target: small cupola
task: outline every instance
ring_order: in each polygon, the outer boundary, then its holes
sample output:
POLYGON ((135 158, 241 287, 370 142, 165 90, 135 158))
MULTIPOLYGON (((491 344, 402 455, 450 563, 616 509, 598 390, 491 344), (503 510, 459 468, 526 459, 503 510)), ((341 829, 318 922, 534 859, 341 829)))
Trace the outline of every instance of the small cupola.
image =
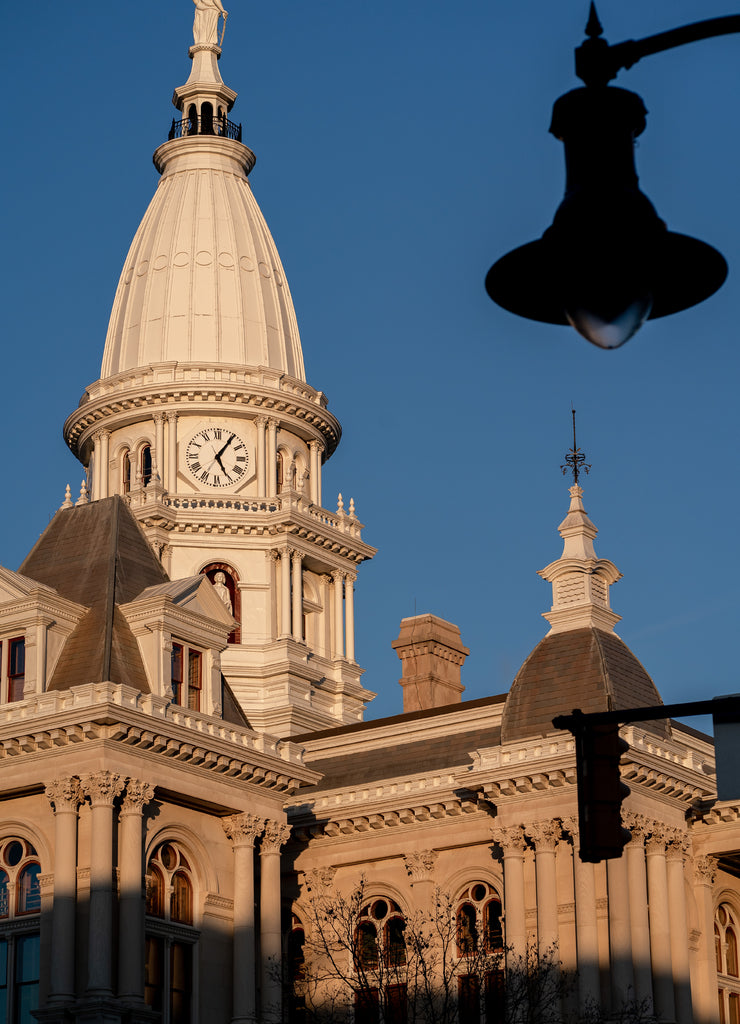
POLYGON ((196 0, 195 18, 193 27, 194 43, 188 50, 192 63, 190 76, 184 85, 174 89, 173 104, 181 114, 180 120, 173 120, 168 139, 196 135, 214 135, 241 141, 241 125, 233 124, 227 117, 234 104, 237 93, 225 85, 221 77, 218 65, 226 24, 227 13, 219 0, 196 0))

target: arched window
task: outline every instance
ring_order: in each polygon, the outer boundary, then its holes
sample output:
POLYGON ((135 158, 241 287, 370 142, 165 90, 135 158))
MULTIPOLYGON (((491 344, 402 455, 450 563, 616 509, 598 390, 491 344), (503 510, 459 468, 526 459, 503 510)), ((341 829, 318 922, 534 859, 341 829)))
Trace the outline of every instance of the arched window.
POLYGON ((738 918, 733 908, 727 903, 721 903, 716 911, 714 928, 717 971, 720 1024, 740 1024, 740 979, 738 969, 738 918))
POLYGON ((214 134, 213 117, 213 105, 209 102, 204 102, 201 107, 201 134, 214 134))
POLYGON ((143 446, 141 450, 140 463, 142 484, 145 488, 150 482, 152 477, 152 457, 151 446, 147 444, 143 446))
POLYGON ((356 957, 360 968, 373 971, 378 968, 381 956, 386 966, 397 967, 406 963, 406 949, 404 936, 405 920, 400 907, 392 900, 385 898, 377 898, 366 904, 361 910, 358 921, 356 935, 356 957))
POLYGON ((188 109, 188 115, 187 134, 189 135, 198 133, 198 122, 197 109, 195 105, 191 104, 188 109))
POLYGON ((284 458, 282 452, 278 452, 276 458, 276 476, 277 490, 279 494, 283 490, 284 482, 284 458))
POLYGON ((468 955, 481 949, 485 953, 491 953, 503 947, 503 938, 501 922, 501 900, 495 889, 487 883, 475 882, 467 887, 461 894, 458 900, 456 915, 458 955, 468 955))
POLYGON ((193 948, 198 936, 194 929, 189 937, 187 926, 192 926, 194 918, 194 890, 192 873, 188 859, 176 842, 165 841, 154 850, 148 865, 146 960, 145 965, 145 1002, 161 1014, 162 1024, 190 1024, 192 1011, 192 994, 193 948))
POLYGON ((41 904, 40 878, 41 868, 35 848, 25 839, 11 837, 0 840, 0 988, 2 988, 0 1018, 15 1021, 31 1020, 31 1012, 38 1008, 40 947, 39 923, 41 904), (14 964, 14 969, 8 970, 9 964, 14 964))
MULTIPOLYGON (((225 605, 237 621, 241 622, 241 593, 238 586, 239 576, 233 566, 223 562, 213 562, 203 568, 200 573, 207 576, 218 592, 225 605), (225 588, 228 599, 228 604, 222 589, 225 588)), ((228 637, 228 643, 241 643, 241 630, 238 626, 228 637)))
POLYGON ((121 456, 121 483, 122 493, 125 495, 129 494, 131 489, 131 457, 129 449, 123 449, 121 456))

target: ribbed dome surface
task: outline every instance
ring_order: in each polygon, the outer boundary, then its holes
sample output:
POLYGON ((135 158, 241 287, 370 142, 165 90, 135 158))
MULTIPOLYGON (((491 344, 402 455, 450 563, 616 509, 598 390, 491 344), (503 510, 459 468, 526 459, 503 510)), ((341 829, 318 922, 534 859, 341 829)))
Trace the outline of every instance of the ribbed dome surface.
POLYGON ((302 353, 294 307, 278 252, 246 178, 255 158, 242 143, 219 138, 200 136, 169 141, 155 153, 155 162, 164 175, 131 245, 120 279, 109 324, 101 372, 103 379, 133 368, 161 362, 222 363, 266 366, 305 381, 302 353))
MULTIPOLYGON (((552 720, 556 715, 569 714, 577 707, 586 713, 659 705, 662 701, 653 681, 637 658, 616 634, 593 628, 581 628, 546 636, 531 653, 518 673, 506 700, 502 722, 502 742, 511 742, 554 732, 552 720)), ((645 728, 662 736, 666 735, 669 727, 665 719, 644 724, 645 728)))

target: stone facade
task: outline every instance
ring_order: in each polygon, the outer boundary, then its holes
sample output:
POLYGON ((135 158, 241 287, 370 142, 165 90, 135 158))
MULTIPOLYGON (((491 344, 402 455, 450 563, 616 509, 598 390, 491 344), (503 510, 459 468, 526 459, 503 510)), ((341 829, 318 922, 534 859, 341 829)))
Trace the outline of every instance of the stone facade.
MULTIPOLYGON (((560 1010, 566 1020, 595 1003, 614 1015, 634 998, 667 1022, 717 1024, 740 1015, 740 803, 717 800, 712 741, 691 729, 665 721, 624 727, 625 822, 633 835, 621 858, 594 865, 579 860, 574 740, 551 726, 553 716, 579 706, 588 712, 660 702, 649 674, 615 632, 609 592, 621 573, 593 550, 596 533, 576 483, 561 530, 564 552, 540 573, 554 587, 548 634, 526 660, 508 693, 463 702, 462 668, 468 653, 457 627, 431 614, 403 620, 395 646, 402 665, 403 714, 364 722, 369 700, 354 648, 354 586, 361 563, 374 556, 351 500, 327 511, 322 500, 322 468, 342 435, 324 395, 306 382, 295 311, 278 253, 247 182, 255 158, 228 117, 237 95, 220 79, 220 46, 202 39, 191 48, 192 75, 173 95, 179 118, 154 158, 163 180, 124 261, 100 371, 65 424, 65 438, 87 473, 75 504, 69 488, 61 508, 18 572, 0 567, 0 946, 6 955, 0 993, 11 1020, 61 1022, 223 1024, 301 1018, 307 992, 300 948, 315 923, 310 909, 317 892, 367 896, 366 932, 380 948, 403 935, 403 923, 449 899, 457 930, 456 962, 465 964, 474 935, 487 935, 509 965, 532 949, 578 975, 560 1010)), ((480 1002, 485 1024, 499 1018, 491 1002, 480 1002)), ((371 1004, 357 1009, 356 1020, 379 1019, 371 1004)))

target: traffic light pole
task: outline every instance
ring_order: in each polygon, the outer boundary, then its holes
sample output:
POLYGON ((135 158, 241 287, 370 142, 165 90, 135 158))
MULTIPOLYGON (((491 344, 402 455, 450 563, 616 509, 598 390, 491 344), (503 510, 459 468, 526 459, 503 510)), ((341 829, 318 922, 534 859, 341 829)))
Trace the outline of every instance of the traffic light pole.
POLYGON ((693 701, 674 704, 625 709, 606 712, 584 713, 576 708, 571 715, 561 715, 552 720, 553 726, 558 729, 565 729, 571 731, 592 725, 618 724, 707 714, 714 717, 727 715, 734 716, 740 714, 740 696, 733 695, 701 701, 693 701))

